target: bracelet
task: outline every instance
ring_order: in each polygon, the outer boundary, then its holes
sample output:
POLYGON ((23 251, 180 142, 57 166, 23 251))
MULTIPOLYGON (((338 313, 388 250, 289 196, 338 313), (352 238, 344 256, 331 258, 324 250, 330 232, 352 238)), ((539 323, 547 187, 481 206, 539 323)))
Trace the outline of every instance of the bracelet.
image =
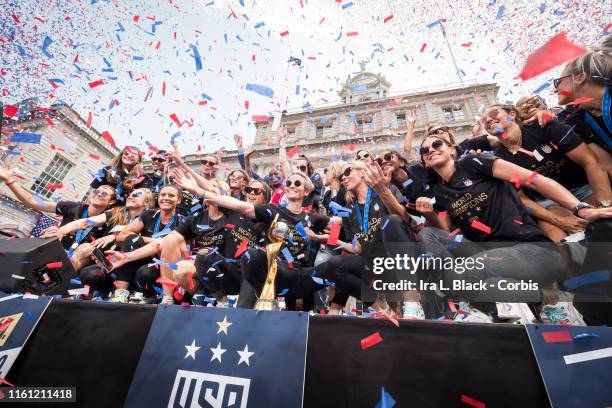
POLYGON ((5 184, 7 187, 15 183, 16 181, 14 178, 13 180, 5 183, 5 184))

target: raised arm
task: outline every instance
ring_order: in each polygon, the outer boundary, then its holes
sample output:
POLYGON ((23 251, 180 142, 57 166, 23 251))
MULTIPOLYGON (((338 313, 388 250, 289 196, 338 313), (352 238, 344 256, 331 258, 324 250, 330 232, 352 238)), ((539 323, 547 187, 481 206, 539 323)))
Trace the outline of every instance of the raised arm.
POLYGON ((230 196, 220 195, 214 195, 208 192, 203 192, 203 196, 206 200, 208 202, 219 206, 242 214, 250 218, 255 219, 255 208, 253 204, 247 202, 241 201, 230 196))
POLYGON ((282 126, 278 131, 279 135, 278 139, 279 149, 279 161, 286 176, 292 173, 292 168, 287 155, 286 148, 286 141, 288 133, 286 127, 282 126))
POLYGON ((17 183, 14 177, 14 174, 12 170, 0 167, 0 180, 4 182, 18 199, 21 202, 27 207, 34 210, 47 212, 51 213, 55 213, 56 209, 56 203, 40 199, 39 200, 35 200, 31 193, 30 193, 19 185, 17 183))
MULTIPOLYGON (((499 179, 513 183, 517 177, 522 184, 537 191, 545 197, 554 201, 561 206, 571 211, 579 204, 579 200, 574 196, 567 189, 557 182, 551 179, 514 164, 498 158, 493 164, 493 176, 499 179)), ((600 209, 584 208, 577 212, 578 216, 592 222, 602 218, 608 218, 612 217, 612 208, 604 208, 600 209)))
POLYGON ((407 110, 405 113, 405 118, 407 125, 406 134, 404 138, 403 147, 404 152, 407 159, 411 158, 413 152, 412 151, 414 136, 413 132, 415 127, 417 117, 416 116, 416 110, 407 110))
MULTIPOLYGON (((118 243, 122 243, 130 234, 140 234, 144 229, 144 225, 140 218, 136 218, 130 223, 124 227, 118 235, 116 239, 118 243)), ((145 243, 149 243, 155 240, 150 237, 142 237, 145 243)))
POLYGON ((400 204, 389 188, 390 184, 392 168, 390 167, 387 171, 387 175, 383 174, 381 167, 376 161, 374 164, 364 163, 364 174, 366 183, 378 194, 381 200, 390 214, 397 214, 402 218, 404 222, 409 223, 410 221, 409 215, 405 207, 400 204))

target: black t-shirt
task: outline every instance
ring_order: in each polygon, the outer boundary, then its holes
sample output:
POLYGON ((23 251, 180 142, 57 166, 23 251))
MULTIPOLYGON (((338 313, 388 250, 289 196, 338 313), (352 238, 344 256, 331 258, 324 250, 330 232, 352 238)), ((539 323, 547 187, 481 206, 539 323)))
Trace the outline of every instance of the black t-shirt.
POLYGON ((458 158, 465 154, 471 150, 477 151, 480 150, 481 152, 490 151, 492 150, 492 146, 491 146, 487 136, 483 135, 478 137, 471 138, 461 141, 456 147, 458 158))
POLYGON ((100 170, 96 178, 91 182, 90 186, 93 188, 97 188, 103 185, 109 185, 115 188, 117 196, 115 206, 124 206, 129 195, 134 189, 143 188, 149 188, 149 178, 143 175, 136 180, 133 180, 138 181, 129 188, 124 185, 124 181, 128 178, 129 174, 127 172, 115 171, 113 182, 108 182, 107 178, 107 174, 111 173, 112 175, 113 170, 110 166, 106 166, 100 170))
POLYGON ((224 242, 223 253, 226 258, 233 258, 236 252, 244 240, 248 241, 247 247, 255 247, 265 243, 265 234, 267 231, 262 224, 257 224, 251 219, 241 214, 227 209, 223 209, 226 219, 225 237, 224 242))
MULTIPOLYGON (((266 227, 266 232, 275 218, 278 214, 278 222, 283 222, 287 224, 289 228, 289 234, 284 238, 283 247, 288 249, 293 259, 293 264, 297 266, 312 266, 314 263, 314 255, 309 249, 309 243, 308 238, 301 235, 296 229, 296 225, 301 223, 305 227, 311 225, 314 231, 319 231, 323 229, 325 221, 327 217, 321 215, 313 214, 303 211, 297 215, 286 208, 276 206, 272 204, 263 204, 261 205, 255 205, 255 221, 264 223, 266 227)), ((282 258, 287 260, 285 256, 281 253, 282 258)))
POLYGON ((224 213, 219 219, 214 220, 210 217, 207 209, 201 209, 190 216, 174 230, 182 235, 187 240, 193 239, 195 247, 191 249, 206 247, 213 247, 222 248, 225 238, 225 228, 227 221, 224 213))
MULTIPOLYGON (((603 116, 590 115, 594 120, 602 131, 608 138, 611 142, 606 142, 592 126, 586 121, 585 110, 580 107, 570 106, 558 113, 558 119, 568 125, 573 127, 573 131, 583 139, 587 143, 595 143, 599 145, 610 152, 612 152, 612 146, 607 143, 612 143, 612 130, 607 127, 603 118, 603 116)), ((612 113, 612 103, 611 105, 611 115, 612 113)))
POLYGON ((343 218, 343 230, 347 236, 357 240, 363 248, 365 243, 379 240, 379 232, 382 227, 384 217, 388 215, 386 208, 376 193, 372 191, 368 214, 368 229, 366 234, 362 229, 357 213, 359 210, 362 220, 364 216, 364 210, 365 204, 358 204, 356 200, 349 208, 353 208, 350 216, 343 218))
MULTIPOLYGON (((558 122, 551 122, 543 129, 537 124, 521 126, 522 136, 522 148, 533 153, 533 157, 520 151, 515 154, 511 153, 505 146, 501 145, 495 151, 496 156, 547 177, 556 181, 568 189, 582 186, 589 183, 586 173, 582 167, 567 157, 565 153, 571 151, 583 143, 582 139, 578 136, 567 126, 558 122)), ((538 193, 530 188, 524 188, 524 193, 530 198, 537 201, 544 198, 538 193)))
MULTIPOLYGON (((162 223, 161 216, 161 211, 154 209, 149 209, 144 212, 139 218, 143 224, 144 227, 140 234, 145 237, 154 237, 155 233, 155 226, 159 218, 159 225, 157 233, 159 233, 166 229, 167 225, 162 223)), ((174 230, 187 218, 180 214, 175 213, 172 223, 168 228, 170 230, 174 230)))
MULTIPOLYGON (((62 220, 59 226, 63 226, 71 222, 83 218, 84 212, 89 206, 86 204, 78 202, 60 200, 56 205, 56 214, 62 216, 62 220)), ((109 228, 106 223, 99 226, 92 226, 91 230, 80 240, 79 244, 87 242, 89 243, 108 234, 109 228)), ((77 232, 64 236, 61 240, 63 247, 67 250, 74 242, 77 234, 80 235, 89 229, 89 227, 81 232, 77 231, 77 232)), ((107 221, 109 217, 107 213, 107 221)))
POLYGON ((455 162, 456 170, 448 182, 444 182, 440 177, 436 175, 437 181, 431 185, 437 205, 445 209, 451 218, 453 223, 459 227, 466 238, 475 242, 498 241, 515 242, 550 241, 544 233, 529 216, 518 195, 513 185, 493 177, 492 169, 494 161, 499 159, 495 156, 480 154, 471 154, 455 162), (472 226, 475 220, 492 230, 489 234, 472 226))

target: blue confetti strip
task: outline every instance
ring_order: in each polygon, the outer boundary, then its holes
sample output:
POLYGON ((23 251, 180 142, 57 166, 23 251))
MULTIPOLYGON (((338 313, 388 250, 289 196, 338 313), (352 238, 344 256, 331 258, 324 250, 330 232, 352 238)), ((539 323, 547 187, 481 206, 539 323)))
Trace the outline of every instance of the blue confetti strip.
POLYGON ((281 252, 287 261, 288 263, 292 263, 294 260, 293 256, 292 255, 287 247, 284 247, 281 252))
POLYGON ((15 133, 10 137, 10 142, 15 143, 25 143, 40 144, 41 138, 42 137, 40 134, 32 133, 15 133))
POLYGON ((498 11, 496 16, 496 20, 500 20, 503 16, 505 11, 505 7, 504 5, 500 5, 500 8, 499 6, 498 11))
POLYGON ((246 85, 246 90, 254 92, 258 94, 266 97, 273 98, 274 96, 274 91, 270 88, 262 85, 254 84, 250 84, 250 83, 246 85))
POLYGON ((599 282, 608 281, 610 280, 610 270, 600 270, 591 272, 569 279, 563 282, 563 285, 567 291, 571 291, 579 287, 599 282))
POLYGON ((196 46, 192 44, 191 44, 188 46, 192 49, 194 56, 196 72, 202 69, 202 64, 201 57, 198 50, 196 46))
POLYGON ((47 49, 53 42, 53 41, 50 37, 46 36, 43 42, 43 44, 41 48, 42 52, 49 58, 53 58, 53 55, 50 54, 47 49))

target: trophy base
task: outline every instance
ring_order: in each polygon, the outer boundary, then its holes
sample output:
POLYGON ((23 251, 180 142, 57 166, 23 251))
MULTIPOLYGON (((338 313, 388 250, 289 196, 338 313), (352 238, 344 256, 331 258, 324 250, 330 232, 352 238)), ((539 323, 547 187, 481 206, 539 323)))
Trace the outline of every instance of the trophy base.
POLYGON ((279 307, 278 302, 276 299, 270 300, 262 299, 258 299, 254 307, 255 310, 265 310, 276 311, 280 310, 279 307))

